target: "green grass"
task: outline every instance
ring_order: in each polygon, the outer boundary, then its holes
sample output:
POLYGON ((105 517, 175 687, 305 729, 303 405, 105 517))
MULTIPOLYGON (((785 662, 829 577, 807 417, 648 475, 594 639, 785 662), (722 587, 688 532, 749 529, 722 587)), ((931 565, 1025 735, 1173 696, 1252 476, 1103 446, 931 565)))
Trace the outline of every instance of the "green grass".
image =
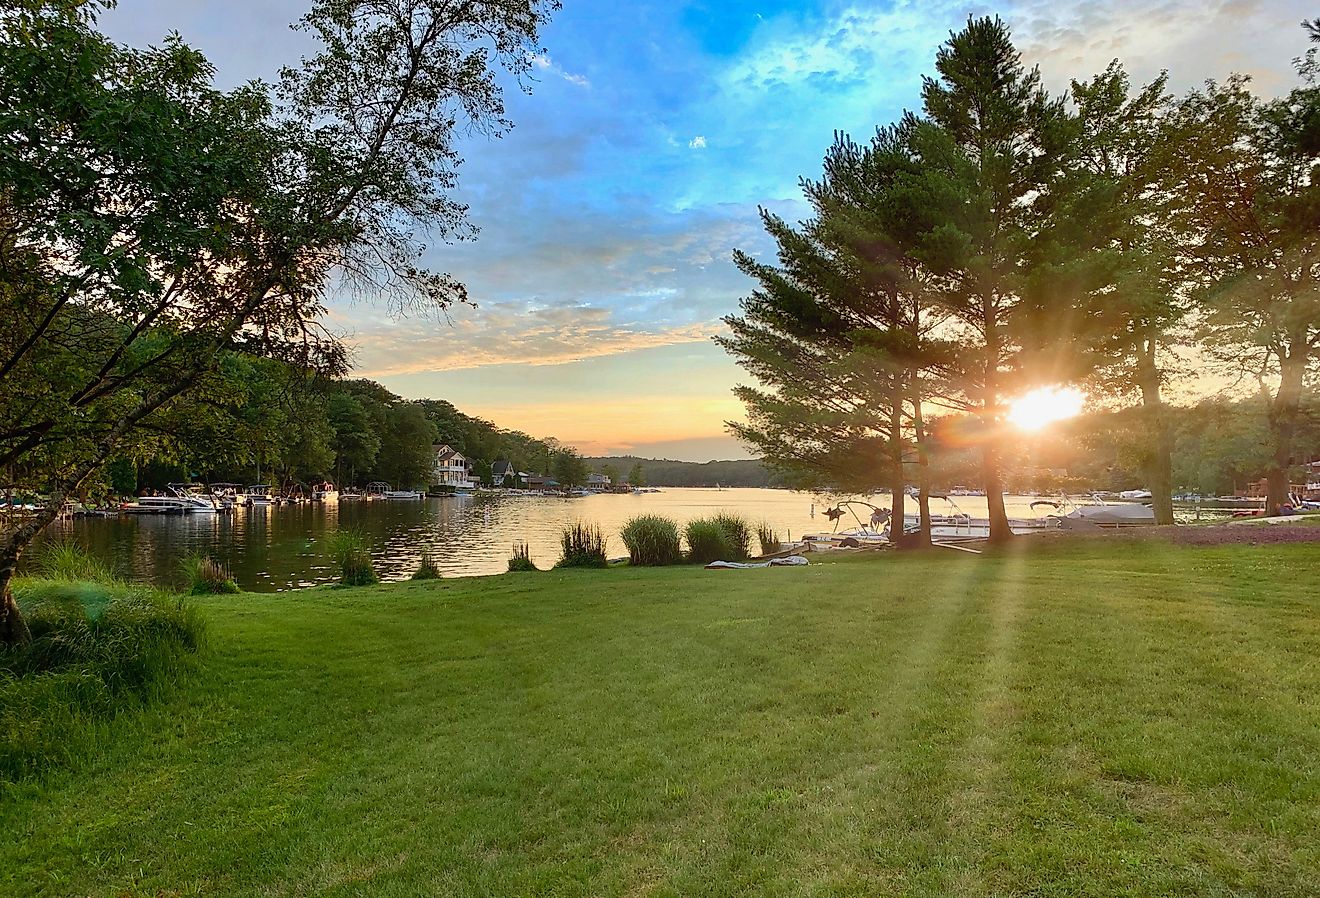
POLYGON ((736 571, 625 568, 199 599, 210 628, 205 667, 183 690, 118 725, 81 770, 11 791, 0 806, 0 895, 451 896, 1314 895, 1320 869, 1320 639, 1320 548, 1300 545, 1183 550, 1154 542, 1042 547, 1034 556, 882 555, 801 568, 736 571))

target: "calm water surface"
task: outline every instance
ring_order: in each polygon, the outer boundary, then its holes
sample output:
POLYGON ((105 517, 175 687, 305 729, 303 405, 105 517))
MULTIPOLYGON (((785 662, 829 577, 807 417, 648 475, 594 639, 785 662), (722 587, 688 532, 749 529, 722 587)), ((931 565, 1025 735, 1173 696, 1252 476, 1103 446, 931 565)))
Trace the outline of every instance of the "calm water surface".
MULTIPOLYGON (((181 558, 203 552, 226 564, 244 590, 272 592, 336 581, 338 575, 325 551, 325 536, 339 527, 359 527, 371 537, 377 569, 384 580, 406 580, 428 548, 445 575, 485 575, 505 572, 513 543, 526 541, 538 566, 549 567, 557 560, 560 527, 574 521, 599 524, 607 536, 610 557, 627 555, 617 530, 631 517, 644 513, 664 514, 680 523, 723 509, 739 513, 754 523, 767 520, 783 538, 832 529, 822 512, 825 504, 808 494, 781 490, 672 488, 658 493, 590 496, 579 498, 477 496, 411 501, 382 501, 240 509, 231 515, 143 516, 109 519, 83 518, 56 526, 44 538, 72 538, 132 580, 177 586, 181 558)), ((1030 496, 1006 499, 1010 516, 1032 516, 1030 496)), ((975 516, 986 515, 985 498, 958 498, 959 508, 975 516)), ((839 530, 857 526, 851 515, 839 523, 839 530)), ((887 506, 888 496, 875 499, 878 505, 887 506)), ((946 509, 937 501, 932 508, 938 513, 946 509)))

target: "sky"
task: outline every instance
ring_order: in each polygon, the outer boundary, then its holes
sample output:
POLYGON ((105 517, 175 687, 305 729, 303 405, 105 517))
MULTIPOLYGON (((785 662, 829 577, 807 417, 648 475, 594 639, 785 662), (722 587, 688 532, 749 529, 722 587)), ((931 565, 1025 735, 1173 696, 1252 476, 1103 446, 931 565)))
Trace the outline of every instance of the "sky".
MULTIPOLYGON (((752 285, 730 262, 734 248, 769 258, 774 251, 757 218, 761 206, 796 221, 805 215, 799 178, 815 178, 836 129, 862 139, 919 103, 920 84, 940 43, 970 15, 998 14, 1010 25, 1027 64, 1040 66, 1046 85, 1057 92, 1120 57, 1138 82, 1167 68, 1178 93, 1234 71, 1250 74, 1261 93, 1280 94, 1294 84, 1291 61, 1308 47, 1298 23, 1318 10, 1299 0, 1035 0, 972 4, 939 0, 567 0, 543 36, 529 95, 511 85, 505 96, 515 130, 500 139, 473 138, 464 143, 459 192, 480 232, 475 241, 430 248, 427 263, 466 282, 476 307, 456 306, 446 320, 392 319, 368 300, 331 302, 332 324, 349 342, 356 370, 408 398, 441 398, 503 427, 557 438, 589 455, 624 454, 701 461, 749 456, 724 427, 743 412, 729 390, 748 377, 711 341, 752 285)), ((123 0, 100 23, 111 37, 137 46, 156 43, 172 29, 207 54, 223 87, 273 74, 309 49, 306 36, 288 29, 311 0, 123 0)))

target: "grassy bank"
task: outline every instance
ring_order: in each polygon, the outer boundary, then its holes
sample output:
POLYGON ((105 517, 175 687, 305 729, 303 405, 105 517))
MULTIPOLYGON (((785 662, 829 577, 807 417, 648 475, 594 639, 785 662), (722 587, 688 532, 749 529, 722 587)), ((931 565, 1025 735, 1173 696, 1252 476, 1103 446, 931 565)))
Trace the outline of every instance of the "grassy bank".
POLYGON ((1032 557, 876 557, 802 568, 723 572, 684 568, 566 571, 201 600, 211 646, 195 681, 107 739, 84 768, 10 793, 0 810, 0 894, 67 895, 988 895, 1312 895, 1320 870, 1320 587, 1311 580, 1320 552, 1312 546, 1189 548, 1152 543, 1053 547, 1032 557))

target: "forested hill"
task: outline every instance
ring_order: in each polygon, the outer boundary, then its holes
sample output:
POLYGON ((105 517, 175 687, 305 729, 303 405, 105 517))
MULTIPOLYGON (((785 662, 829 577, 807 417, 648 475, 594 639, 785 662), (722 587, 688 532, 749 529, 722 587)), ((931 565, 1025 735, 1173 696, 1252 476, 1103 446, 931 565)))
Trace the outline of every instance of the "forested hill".
POLYGON ((766 487, 771 485, 771 474, 759 460, 715 461, 704 463, 649 459, 630 456, 585 459, 590 467, 598 472, 607 466, 626 475, 636 465, 640 465, 647 485, 654 486, 689 487, 723 486, 728 487, 766 487))

